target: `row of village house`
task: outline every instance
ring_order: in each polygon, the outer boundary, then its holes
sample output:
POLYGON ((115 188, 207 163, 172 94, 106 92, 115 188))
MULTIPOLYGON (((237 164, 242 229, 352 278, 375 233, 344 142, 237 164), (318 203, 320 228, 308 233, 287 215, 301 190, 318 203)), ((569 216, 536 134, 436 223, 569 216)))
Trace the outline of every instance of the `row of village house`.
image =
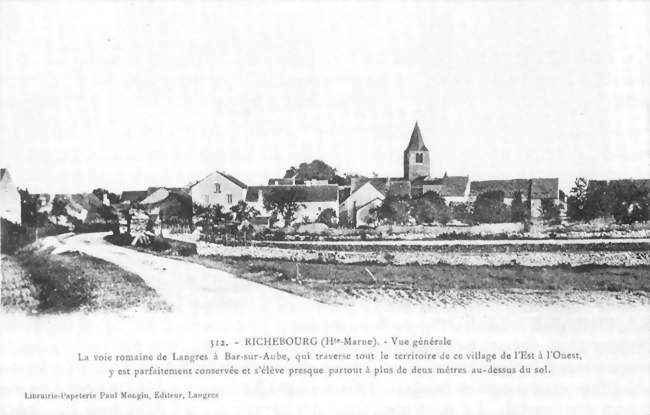
MULTIPOLYGON (((532 218, 541 215, 542 200, 549 199, 557 204, 561 204, 557 178, 545 178, 478 181, 469 182, 469 176, 455 176, 431 177, 429 151, 424 143, 419 127, 416 123, 407 146, 403 153, 404 177, 354 178, 349 186, 340 186, 321 180, 311 180, 298 184, 294 178, 270 179, 267 185, 257 186, 248 186, 233 176, 221 171, 213 171, 187 188, 151 187, 147 190, 122 192, 120 203, 126 204, 139 203, 149 214, 188 221, 192 221, 192 205, 220 205, 228 209, 243 200, 261 213, 258 222, 268 221, 271 213, 264 208, 264 202, 270 192, 280 193, 284 192, 301 206, 295 215, 295 221, 315 221, 323 210, 332 209, 340 220, 344 219, 346 223, 357 226, 366 225, 371 209, 380 205, 384 199, 390 195, 401 197, 416 197, 428 192, 436 192, 448 203, 472 202, 481 193, 496 190, 504 192, 506 204, 510 203, 517 192, 525 199, 530 201, 532 218)), ((20 197, 8 173, 3 169, 3 215, 10 216, 15 220, 20 221, 20 197)), ((84 220, 84 211, 90 211, 90 205, 105 203, 90 194, 68 196, 68 210, 74 211, 78 219, 84 220)), ((47 211, 54 198, 49 195, 39 195, 40 209, 47 211)))
POLYGON ((416 189, 411 182, 403 178, 373 178, 353 179, 350 186, 340 186, 319 180, 312 180, 297 184, 294 179, 270 179, 267 185, 248 186, 231 175, 220 171, 214 171, 188 188, 161 188, 138 191, 127 191, 122 193, 122 201, 137 202, 151 214, 161 214, 165 217, 177 216, 183 205, 190 206, 194 203, 205 206, 221 204, 226 210, 242 201, 260 211, 257 223, 267 223, 271 213, 265 209, 264 202, 270 192, 291 194, 291 199, 296 201, 301 205, 294 217, 296 221, 316 221, 323 210, 332 209, 339 218, 345 218, 346 222, 358 226, 366 225, 372 208, 379 206, 387 196, 410 197, 431 191, 440 194, 448 204, 473 202, 480 193, 495 190, 503 191, 505 196, 504 203, 511 204, 514 193, 519 192, 525 200, 531 200, 531 216, 536 217, 541 214, 541 200, 550 199, 560 203, 558 184, 558 179, 523 179, 480 181, 470 182, 468 176, 449 176, 430 180, 425 189, 416 189))

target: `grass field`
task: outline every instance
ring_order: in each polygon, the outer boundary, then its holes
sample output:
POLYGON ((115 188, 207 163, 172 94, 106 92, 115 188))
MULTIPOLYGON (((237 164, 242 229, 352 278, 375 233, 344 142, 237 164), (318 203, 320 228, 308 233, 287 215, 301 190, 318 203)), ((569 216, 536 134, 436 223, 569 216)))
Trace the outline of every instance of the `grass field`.
POLYGON ((3 256, 2 266, 3 272, 3 287, 10 286, 10 290, 3 290, 2 301, 3 308, 18 309, 34 313, 53 313, 79 311, 116 310, 140 307, 152 310, 170 310, 170 306, 160 299, 157 293, 138 276, 108 262, 75 252, 52 256, 51 249, 39 249, 32 247, 22 250, 14 256, 3 256))

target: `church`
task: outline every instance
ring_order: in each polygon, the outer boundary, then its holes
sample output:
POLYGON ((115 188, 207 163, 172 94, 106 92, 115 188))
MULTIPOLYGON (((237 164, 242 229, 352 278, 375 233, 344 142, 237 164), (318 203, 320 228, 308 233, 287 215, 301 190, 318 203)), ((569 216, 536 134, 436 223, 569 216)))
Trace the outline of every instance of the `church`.
POLYGON ((520 194, 524 200, 530 201, 530 214, 533 219, 542 215, 542 201, 547 199, 558 205, 563 204, 559 192, 557 178, 543 178, 475 181, 470 183, 469 176, 450 176, 445 173, 440 177, 431 177, 431 159, 429 150, 426 146, 419 126, 416 121, 406 148, 403 153, 403 177, 354 178, 351 183, 349 196, 342 200, 339 209, 339 217, 360 226, 365 224, 363 220, 373 208, 379 207, 387 196, 403 198, 416 198, 429 192, 435 192, 444 199, 447 204, 473 202, 482 193, 493 191, 503 192, 505 205, 510 205, 516 194, 520 194))
POLYGON ((467 198, 469 191, 469 176, 449 176, 445 173, 442 178, 435 178, 431 177, 431 173, 430 156, 429 151, 424 142, 418 123, 416 122, 407 147, 404 151, 403 161, 404 169, 404 179, 409 181, 411 185, 411 197, 417 197, 428 192, 433 192, 437 193, 444 198, 447 203, 456 202, 464 202, 467 198))
POLYGON ((431 177, 430 153, 424 142, 418 123, 416 122, 408 144, 403 154, 403 161, 404 173, 402 177, 353 178, 350 187, 350 194, 340 205, 339 214, 341 218, 345 218, 359 226, 364 224, 362 218, 366 217, 371 209, 380 205, 387 196, 414 198, 428 192, 435 192, 445 199, 446 203, 461 202, 466 201, 469 193, 469 176, 450 176, 446 174, 442 177, 438 178, 431 177))

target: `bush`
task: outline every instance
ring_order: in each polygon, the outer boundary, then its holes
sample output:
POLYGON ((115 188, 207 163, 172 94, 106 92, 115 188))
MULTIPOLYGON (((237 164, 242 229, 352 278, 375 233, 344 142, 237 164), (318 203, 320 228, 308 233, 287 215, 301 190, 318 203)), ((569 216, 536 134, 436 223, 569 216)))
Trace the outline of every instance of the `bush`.
POLYGON ((444 199, 435 192, 428 192, 417 198, 412 201, 412 214, 418 224, 437 222, 445 224, 451 220, 451 210, 447 205, 444 199))
POLYGON ((489 191, 478 196, 474 204, 473 217, 474 221, 481 223, 500 223, 509 222, 511 215, 510 210, 504 202, 504 192, 500 191, 489 191))
POLYGON ((410 206, 409 201, 390 195, 383 200, 381 205, 376 208, 371 209, 371 213, 376 214, 378 219, 385 222, 395 224, 404 225, 408 223, 410 218, 410 206))
POLYGON ((328 208, 321 211, 316 221, 318 223, 322 223, 328 226, 328 227, 332 227, 336 226, 337 222, 336 220, 337 216, 336 212, 332 208, 328 208))
POLYGON ((451 210, 451 214, 454 219, 459 221, 470 225, 474 223, 472 216, 471 206, 465 203, 454 203, 450 205, 451 210))
POLYGON ((32 227, 19 225, 2 218, 0 223, 1 241, 0 241, 2 253, 12 254, 18 249, 35 241, 37 236, 39 238, 61 234, 69 231, 67 227, 48 222, 43 226, 32 227))
POLYGON ((512 222, 525 222, 529 219, 530 215, 530 201, 523 201, 523 195, 520 191, 516 191, 513 196, 513 200, 510 208, 511 212, 511 218, 512 222))

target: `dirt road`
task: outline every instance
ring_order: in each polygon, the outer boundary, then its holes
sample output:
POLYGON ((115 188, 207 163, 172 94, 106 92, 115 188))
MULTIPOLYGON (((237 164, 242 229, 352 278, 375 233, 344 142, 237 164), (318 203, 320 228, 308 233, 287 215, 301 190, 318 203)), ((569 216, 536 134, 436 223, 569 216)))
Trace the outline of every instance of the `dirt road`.
POLYGON ((222 271, 183 261, 170 259, 144 253, 110 244, 102 239, 107 233, 92 233, 69 236, 61 240, 65 249, 79 251, 115 264, 142 277, 148 285, 155 289, 161 297, 173 306, 174 312, 195 312, 199 310, 203 313, 236 313, 245 310, 263 313, 269 311, 290 313, 294 310, 317 310, 327 306, 265 286, 241 279, 222 271))

